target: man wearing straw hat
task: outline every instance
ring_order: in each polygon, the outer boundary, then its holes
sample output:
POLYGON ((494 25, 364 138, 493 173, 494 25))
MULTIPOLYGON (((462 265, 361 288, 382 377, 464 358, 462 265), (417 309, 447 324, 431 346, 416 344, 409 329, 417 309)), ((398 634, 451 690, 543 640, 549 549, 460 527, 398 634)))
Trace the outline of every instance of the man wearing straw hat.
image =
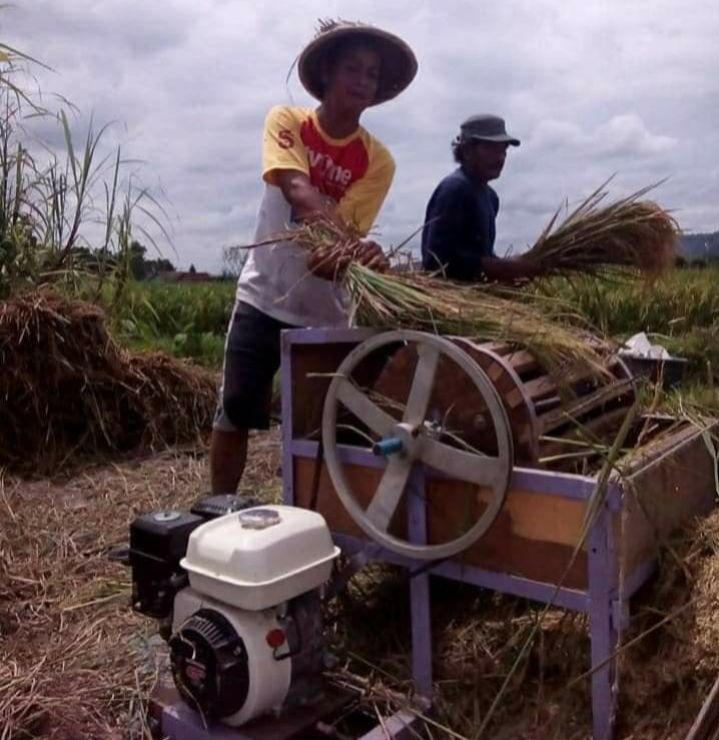
MULTIPOLYGON (((387 149, 360 125, 360 116, 367 108, 392 99, 408 86, 416 74, 417 62, 409 46, 395 35, 365 24, 327 20, 298 58, 298 74, 303 85, 320 103, 316 109, 281 105, 270 110, 264 125, 262 177, 266 185, 256 224, 255 243, 263 242, 287 230, 290 224, 323 217, 351 225, 365 236, 371 228, 394 176, 394 163, 387 149)), ((351 257, 344 253, 312 254, 296 244, 281 242, 251 250, 238 282, 236 301, 226 341, 222 388, 213 430, 210 453, 211 482, 213 493, 235 492, 245 467, 249 430, 268 428, 272 382, 280 361, 280 330, 300 326, 347 326, 348 316, 345 298, 332 278, 352 258, 374 269, 384 269, 388 264, 378 244, 365 240, 351 257)))
POLYGON ((507 133, 504 120, 496 115, 482 114, 467 118, 461 125, 459 134, 452 143, 453 157, 460 167, 442 180, 433 193, 427 207, 422 239, 422 258, 424 270, 440 271, 448 278, 463 281, 486 279, 507 282, 514 282, 534 278, 540 273, 535 266, 517 260, 497 258, 494 251, 496 217, 499 207, 497 192, 487 183, 499 177, 505 164, 508 148, 520 145, 520 141, 507 133))

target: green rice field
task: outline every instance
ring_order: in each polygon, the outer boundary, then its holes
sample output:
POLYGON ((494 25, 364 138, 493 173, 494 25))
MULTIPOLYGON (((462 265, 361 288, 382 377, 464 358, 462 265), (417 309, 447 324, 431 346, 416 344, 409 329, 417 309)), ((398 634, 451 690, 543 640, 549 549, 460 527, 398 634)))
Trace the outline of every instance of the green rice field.
MULTIPOLYGON (((537 289, 549 296, 564 301, 602 333, 617 338, 625 338, 641 330, 649 333, 654 341, 665 345, 672 353, 689 359, 689 374, 692 379, 706 379, 708 371, 715 372, 719 367, 719 265, 703 269, 684 268, 673 271, 667 278, 651 284, 623 281, 604 282, 593 279, 555 280, 544 283, 537 289)), ((209 367, 220 367, 224 338, 234 297, 234 281, 215 281, 206 283, 137 282, 130 285, 121 309, 113 318, 116 335, 133 348, 159 348, 181 357, 188 357, 209 367)))

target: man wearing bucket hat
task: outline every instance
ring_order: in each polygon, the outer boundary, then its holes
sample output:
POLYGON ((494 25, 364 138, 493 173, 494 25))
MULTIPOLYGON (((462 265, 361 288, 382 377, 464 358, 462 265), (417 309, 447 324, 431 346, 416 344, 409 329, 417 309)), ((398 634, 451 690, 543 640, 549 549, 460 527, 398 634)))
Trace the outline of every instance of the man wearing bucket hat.
MULTIPOLYGON (((287 230, 288 225, 321 216, 352 225, 364 235, 370 230, 391 183, 395 165, 387 149, 360 125, 360 115, 369 107, 392 99, 410 84, 417 71, 415 55, 404 41, 385 31, 365 24, 342 21, 323 21, 318 32, 297 59, 298 74, 303 85, 320 103, 318 107, 275 106, 266 116, 263 135, 262 175, 265 189, 256 224, 255 243, 265 241, 287 230)), ((347 299, 332 279, 351 257, 341 252, 309 256, 306 249, 287 241, 252 249, 238 281, 236 301, 226 341, 223 380, 210 449, 211 484, 214 494, 235 491, 244 470, 249 430, 268 428, 272 380, 279 366, 281 329, 302 326, 348 326, 347 299)), ((384 269, 388 264, 378 244, 366 240, 351 258, 375 269, 384 269)))
POLYGON ((460 167, 440 182, 429 200, 422 237, 422 259, 424 268, 433 271, 440 270, 448 278, 464 281, 483 279, 511 282, 529 279, 538 275, 537 268, 517 260, 497 258, 494 251, 496 217, 499 207, 499 199, 496 192, 488 183, 500 176, 505 163, 508 147, 520 145, 520 141, 507 133, 504 120, 496 115, 482 114, 467 118, 461 125, 459 134, 452 143, 453 156, 460 167))

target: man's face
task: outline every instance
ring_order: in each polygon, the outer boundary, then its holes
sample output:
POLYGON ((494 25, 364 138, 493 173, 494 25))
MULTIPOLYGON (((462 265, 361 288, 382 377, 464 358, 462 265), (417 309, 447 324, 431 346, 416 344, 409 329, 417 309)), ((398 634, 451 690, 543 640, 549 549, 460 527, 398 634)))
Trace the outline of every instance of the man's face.
POLYGON ((381 58, 379 52, 367 45, 356 45, 341 51, 335 63, 327 73, 323 102, 333 102, 340 108, 361 112, 374 102, 379 87, 381 58))
POLYGON ((463 157, 464 161, 464 166, 474 179, 484 182, 488 182, 499 177, 504 166, 507 154, 509 143, 475 140, 466 146, 463 157))

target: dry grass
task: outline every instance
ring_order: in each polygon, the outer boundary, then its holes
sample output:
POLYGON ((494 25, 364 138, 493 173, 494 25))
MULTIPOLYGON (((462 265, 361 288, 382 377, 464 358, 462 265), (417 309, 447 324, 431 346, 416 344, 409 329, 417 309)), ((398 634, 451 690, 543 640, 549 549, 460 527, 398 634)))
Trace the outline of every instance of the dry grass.
POLYGON ((556 213, 534 245, 517 259, 537 265, 545 275, 597 274, 609 267, 633 268, 653 278, 672 268, 675 262, 679 230, 676 220, 656 203, 642 199, 655 185, 644 188, 626 197, 602 206, 608 195, 605 183, 577 206, 557 225, 561 210, 556 213))
POLYGON ((103 311, 94 305, 42 293, 28 293, 5 300, 0 308, 0 427, 0 465, 32 473, 55 473, 63 467, 102 453, 142 449, 160 449, 170 444, 197 440, 198 430, 208 430, 217 400, 213 375, 160 353, 132 354, 122 349, 107 333, 103 311))
MULTIPOLYGON (((193 451, 164 454, 138 463, 91 469, 65 482, 25 482, 5 476, 0 494, 0 739, 9 740, 32 738, 137 740, 143 736, 143 704, 164 654, 152 621, 135 615, 129 610, 129 572, 105 558, 108 548, 126 541, 129 523, 137 513, 171 506, 185 508, 206 490, 205 458, 193 451)), ((715 676, 719 657, 719 625, 714 606, 719 573, 719 511, 675 539, 665 553, 660 579, 646 587, 633 604, 634 620, 624 642, 643 636, 620 656, 620 738, 683 738, 715 676)), ((434 739, 472 737, 537 618, 537 605, 440 580, 432 586, 437 706, 430 728, 434 739)), ((356 688, 364 704, 381 709, 403 705, 410 693, 408 583, 403 570, 376 566, 363 572, 333 607, 330 640, 342 663, 334 672, 334 680, 356 688)), ((589 665, 586 617, 557 610, 548 611, 486 734, 493 738, 587 738, 589 723, 589 678, 581 676, 589 665)), ((256 436, 245 484, 266 500, 279 496, 279 440, 276 432, 256 436)))
MULTIPOLYGON (((144 702, 164 652, 158 639, 152 637, 157 625, 130 612, 130 571, 106 558, 108 550, 127 541, 129 524, 138 513, 162 508, 187 507, 207 491, 205 460, 200 451, 167 453, 132 464, 91 469, 63 483, 21 481, 7 476, 0 478, 0 739, 21 740, 38 737, 68 740, 92 739, 135 740, 143 737, 144 702)), ((247 470, 244 484, 268 500, 279 492, 279 442, 275 433, 263 438, 247 470)))
MULTIPOLYGON (((631 645, 619 652, 619 717, 617 737, 627 740, 683 740, 716 677, 719 660, 719 620, 715 607, 719 576, 719 510, 676 536, 665 551, 658 578, 644 587, 632 603, 632 623, 622 642, 631 645)), ((438 581, 433 584, 433 631, 435 643, 436 712, 431 736, 436 739, 472 739, 538 617, 541 606, 459 584, 438 581)), ((588 624, 586 616, 553 609, 544 615, 530 651, 522 660, 483 738, 514 740, 586 740, 591 726, 588 624)), ((336 641, 346 656, 347 683, 352 683, 352 673, 359 673, 366 700, 398 708, 402 703, 396 692, 410 690, 408 590, 407 578, 402 570, 376 567, 364 573, 342 599, 336 641)))

